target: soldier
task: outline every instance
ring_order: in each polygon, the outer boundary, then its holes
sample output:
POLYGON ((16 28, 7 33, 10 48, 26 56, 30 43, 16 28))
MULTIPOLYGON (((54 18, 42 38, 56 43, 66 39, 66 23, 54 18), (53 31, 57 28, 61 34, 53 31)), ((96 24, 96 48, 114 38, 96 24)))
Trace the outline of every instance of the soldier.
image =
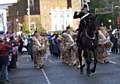
POLYGON ((43 64, 42 57, 40 51, 41 47, 42 49, 41 39, 42 41, 41 37, 42 38, 36 30, 32 39, 33 43, 32 49, 33 55, 34 67, 38 69, 39 69, 43 68, 44 65, 43 64))
MULTIPOLYGON (((75 19, 80 18, 80 22, 77 30, 77 39, 76 39, 78 50, 80 45, 79 43, 80 41, 79 40, 81 39, 78 39, 81 35, 83 31, 84 31, 87 26, 87 24, 89 16, 91 16, 91 14, 90 14, 88 9, 88 5, 84 4, 83 9, 82 7, 81 11, 77 12, 78 11, 75 12, 73 18, 75 19)), ((77 56, 78 54, 77 58, 79 57, 79 50, 77 53, 77 56)), ((83 52, 84 54, 83 50, 81 54, 83 57, 83 52)), ((78 64, 78 69, 80 67, 78 64)), ((78 60, 79 59, 77 59, 77 60, 78 60)), ((84 64, 84 63, 83 62, 83 64, 84 64)))
MULTIPOLYGON (((81 34, 86 27, 87 25, 86 24, 90 15, 91 15, 88 10, 88 7, 85 3, 84 5, 80 12, 77 12, 77 10, 74 14, 73 18, 75 19, 80 18, 80 22, 78 30, 78 34, 77 38, 81 36, 78 35, 82 35, 81 34)), ((77 44, 79 41, 79 39, 77 39, 77 44)), ((79 45, 79 44, 78 43, 78 45, 79 45)))
POLYGON ((72 63, 73 65, 77 65, 78 63, 78 58, 77 54, 78 48, 76 44, 77 33, 76 32, 72 32, 71 34, 73 38, 74 42, 72 46, 71 47, 71 51, 72 59, 72 63))
POLYGON ((98 52, 97 59, 99 63, 108 63, 107 59, 108 55, 107 50, 105 46, 109 44, 107 43, 109 43, 107 38, 109 34, 108 33, 105 29, 105 26, 104 28, 103 23, 101 23, 101 25, 98 29, 98 34, 99 32, 98 36, 99 42, 98 40, 99 47, 98 48, 98 52))
POLYGON ((66 32, 65 30, 62 34, 64 42, 63 56, 63 59, 64 63, 69 64, 67 65, 72 65, 72 57, 70 56, 72 56, 71 52, 72 48, 71 48, 74 43, 74 41, 70 33, 70 26, 68 26, 66 30, 66 32))

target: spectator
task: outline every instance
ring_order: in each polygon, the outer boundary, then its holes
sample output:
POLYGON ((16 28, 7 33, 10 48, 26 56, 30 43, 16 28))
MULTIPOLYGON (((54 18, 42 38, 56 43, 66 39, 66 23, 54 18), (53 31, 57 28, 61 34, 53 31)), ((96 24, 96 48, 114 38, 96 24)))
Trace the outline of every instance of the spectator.
POLYGON ((113 44, 112 49, 111 48, 112 53, 118 53, 118 40, 111 32, 110 35, 110 39, 113 44))
POLYGON ((4 40, 0 39, 0 59, 1 71, 0 82, 3 84, 7 82, 9 82, 8 73, 8 65, 9 59, 8 55, 9 53, 9 49, 12 47, 10 45, 6 44, 4 40))
POLYGON ((17 56, 17 47, 16 49, 17 44, 13 36, 10 37, 10 41, 9 41, 11 46, 12 46, 10 54, 11 53, 12 54, 11 63, 10 64, 10 68, 14 68, 12 69, 16 68, 16 64, 17 56))
POLYGON ((18 49, 19 53, 23 54, 21 53, 23 53, 22 50, 24 42, 23 41, 21 37, 19 37, 19 45, 18 49))
POLYGON ((32 38, 29 34, 27 41, 28 40, 27 48, 28 54, 29 55, 30 55, 32 60, 33 60, 33 56, 32 49, 32 38))

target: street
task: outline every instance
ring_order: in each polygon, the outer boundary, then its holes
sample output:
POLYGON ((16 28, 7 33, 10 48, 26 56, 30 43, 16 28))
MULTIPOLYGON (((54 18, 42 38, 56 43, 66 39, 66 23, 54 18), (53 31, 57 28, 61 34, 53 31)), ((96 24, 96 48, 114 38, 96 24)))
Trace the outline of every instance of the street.
POLYGON ((120 84, 119 82, 120 72, 120 59, 119 54, 111 54, 109 57, 110 63, 106 64, 99 64, 98 62, 96 73, 94 73, 91 77, 87 77, 86 74, 80 74, 80 71, 75 67, 66 65, 60 60, 56 57, 53 57, 49 55, 46 59, 45 57, 44 60, 45 65, 44 69, 40 70, 34 69, 33 64, 31 60, 29 55, 25 55, 19 56, 17 66, 18 66, 16 70, 12 70, 9 74, 11 82, 11 84, 120 84))
MULTIPOLYGON (((0 73, 0 84, 42 84, 120 84, 120 0, 0 0, 0 73), (77 53, 85 56, 88 65, 86 70, 86 66, 85 66, 83 74, 80 73, 80 69, 78 69, 77 62, 76 66, 71 66, 76 63, 76 56, 78 57, 77 53), (94 54, 98 55, 97 60, 102 63, 97 63, 97 67, 96 66, 90 71, 93 72, 95 67, 97 72, 89 74, 92 76, 88 77, 90 69, 93 65, 93 61, 89 69, 89 63, 94 59, 89 59, 91 54, 94 58, 94 54), (66 63, 63 63, 63 60, 57 57, 50 55, 53 54, 58 56, 63 55, 64 61, 66 63), (108 59, 106 61, 107 54, 106 55, 106 49, 109 53, 108 59), (31 59, 30 55, 33 55, 34 63, 31 59), (44 64, 41 60, 41 55, 43 59, 44 64), (17 61, 17 69, 16 66, 16 59, 17 61), (88 75, 85 74, 87 70, 88 75), (43 63, 45 68, 43 68, 43 63), (43 69, 37 69, 41 68, 43 69), (17 56, 18 53, 18 58, 17 56)), ((96 61, 95 59, 94 65, 96 61)))

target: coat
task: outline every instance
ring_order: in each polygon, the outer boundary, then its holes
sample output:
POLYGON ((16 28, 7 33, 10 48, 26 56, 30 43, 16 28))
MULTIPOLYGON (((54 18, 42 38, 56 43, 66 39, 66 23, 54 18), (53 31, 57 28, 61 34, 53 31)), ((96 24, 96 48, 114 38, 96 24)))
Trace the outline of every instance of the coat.
POLYGON ((86 17, 82 18, 85 14, 86 15, 85 13, 81 12, 79 14, 76 12, 75 11, 73 18, 75 19, 80 18, 79 28, 78 28, 80 32, 80 33, 85 29, 87 25, 86 24, 88 23, 88 19, 91 14, 87 15, 86 17))
POLYGON ((10 48, 12 47, 10 46, 9 45, 0 43, 0 65, 7 65, 9 61, 9 56, 8 58, 10 48))
POLYGON ((86 14, 82 12, 80 12, 79 14, 77 12, 75 12, 73 17, 74 19, 80 18, 79 28, 78 29, 77 39, 76 42, 77 42, 77 45, 81 45, 79 43, 80 42, 79 40, 81 39, 78 38, 81 36, 81 34, 87 28, 87 24, 89 20, 88 18, 89 18, 89 16, 91 16, 91 14, 88 13, 86 14), (83 16, 87 15, 86 17, 83 16), (88 14, 88 15, 87 15, 88 14), (84 18, 83 17, 84 17, 84 18))

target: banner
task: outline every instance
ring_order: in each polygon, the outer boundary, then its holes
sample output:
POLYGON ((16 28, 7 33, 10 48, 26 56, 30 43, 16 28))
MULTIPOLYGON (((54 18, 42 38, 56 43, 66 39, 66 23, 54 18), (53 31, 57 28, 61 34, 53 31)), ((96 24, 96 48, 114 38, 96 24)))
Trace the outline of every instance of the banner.
POLYGON ((51 27, 52 27, 51 31, 61 31, 65 30, 68 25, 72 25, 73 16, 72 11, 72 9, 63 9, 57 8, 55 9, 51 9, 51 27))
POLYGON ((113 9, 111 7, 107 7, 105 8, 95 8, 95 14, 108 14, 113 12, 113 9))

